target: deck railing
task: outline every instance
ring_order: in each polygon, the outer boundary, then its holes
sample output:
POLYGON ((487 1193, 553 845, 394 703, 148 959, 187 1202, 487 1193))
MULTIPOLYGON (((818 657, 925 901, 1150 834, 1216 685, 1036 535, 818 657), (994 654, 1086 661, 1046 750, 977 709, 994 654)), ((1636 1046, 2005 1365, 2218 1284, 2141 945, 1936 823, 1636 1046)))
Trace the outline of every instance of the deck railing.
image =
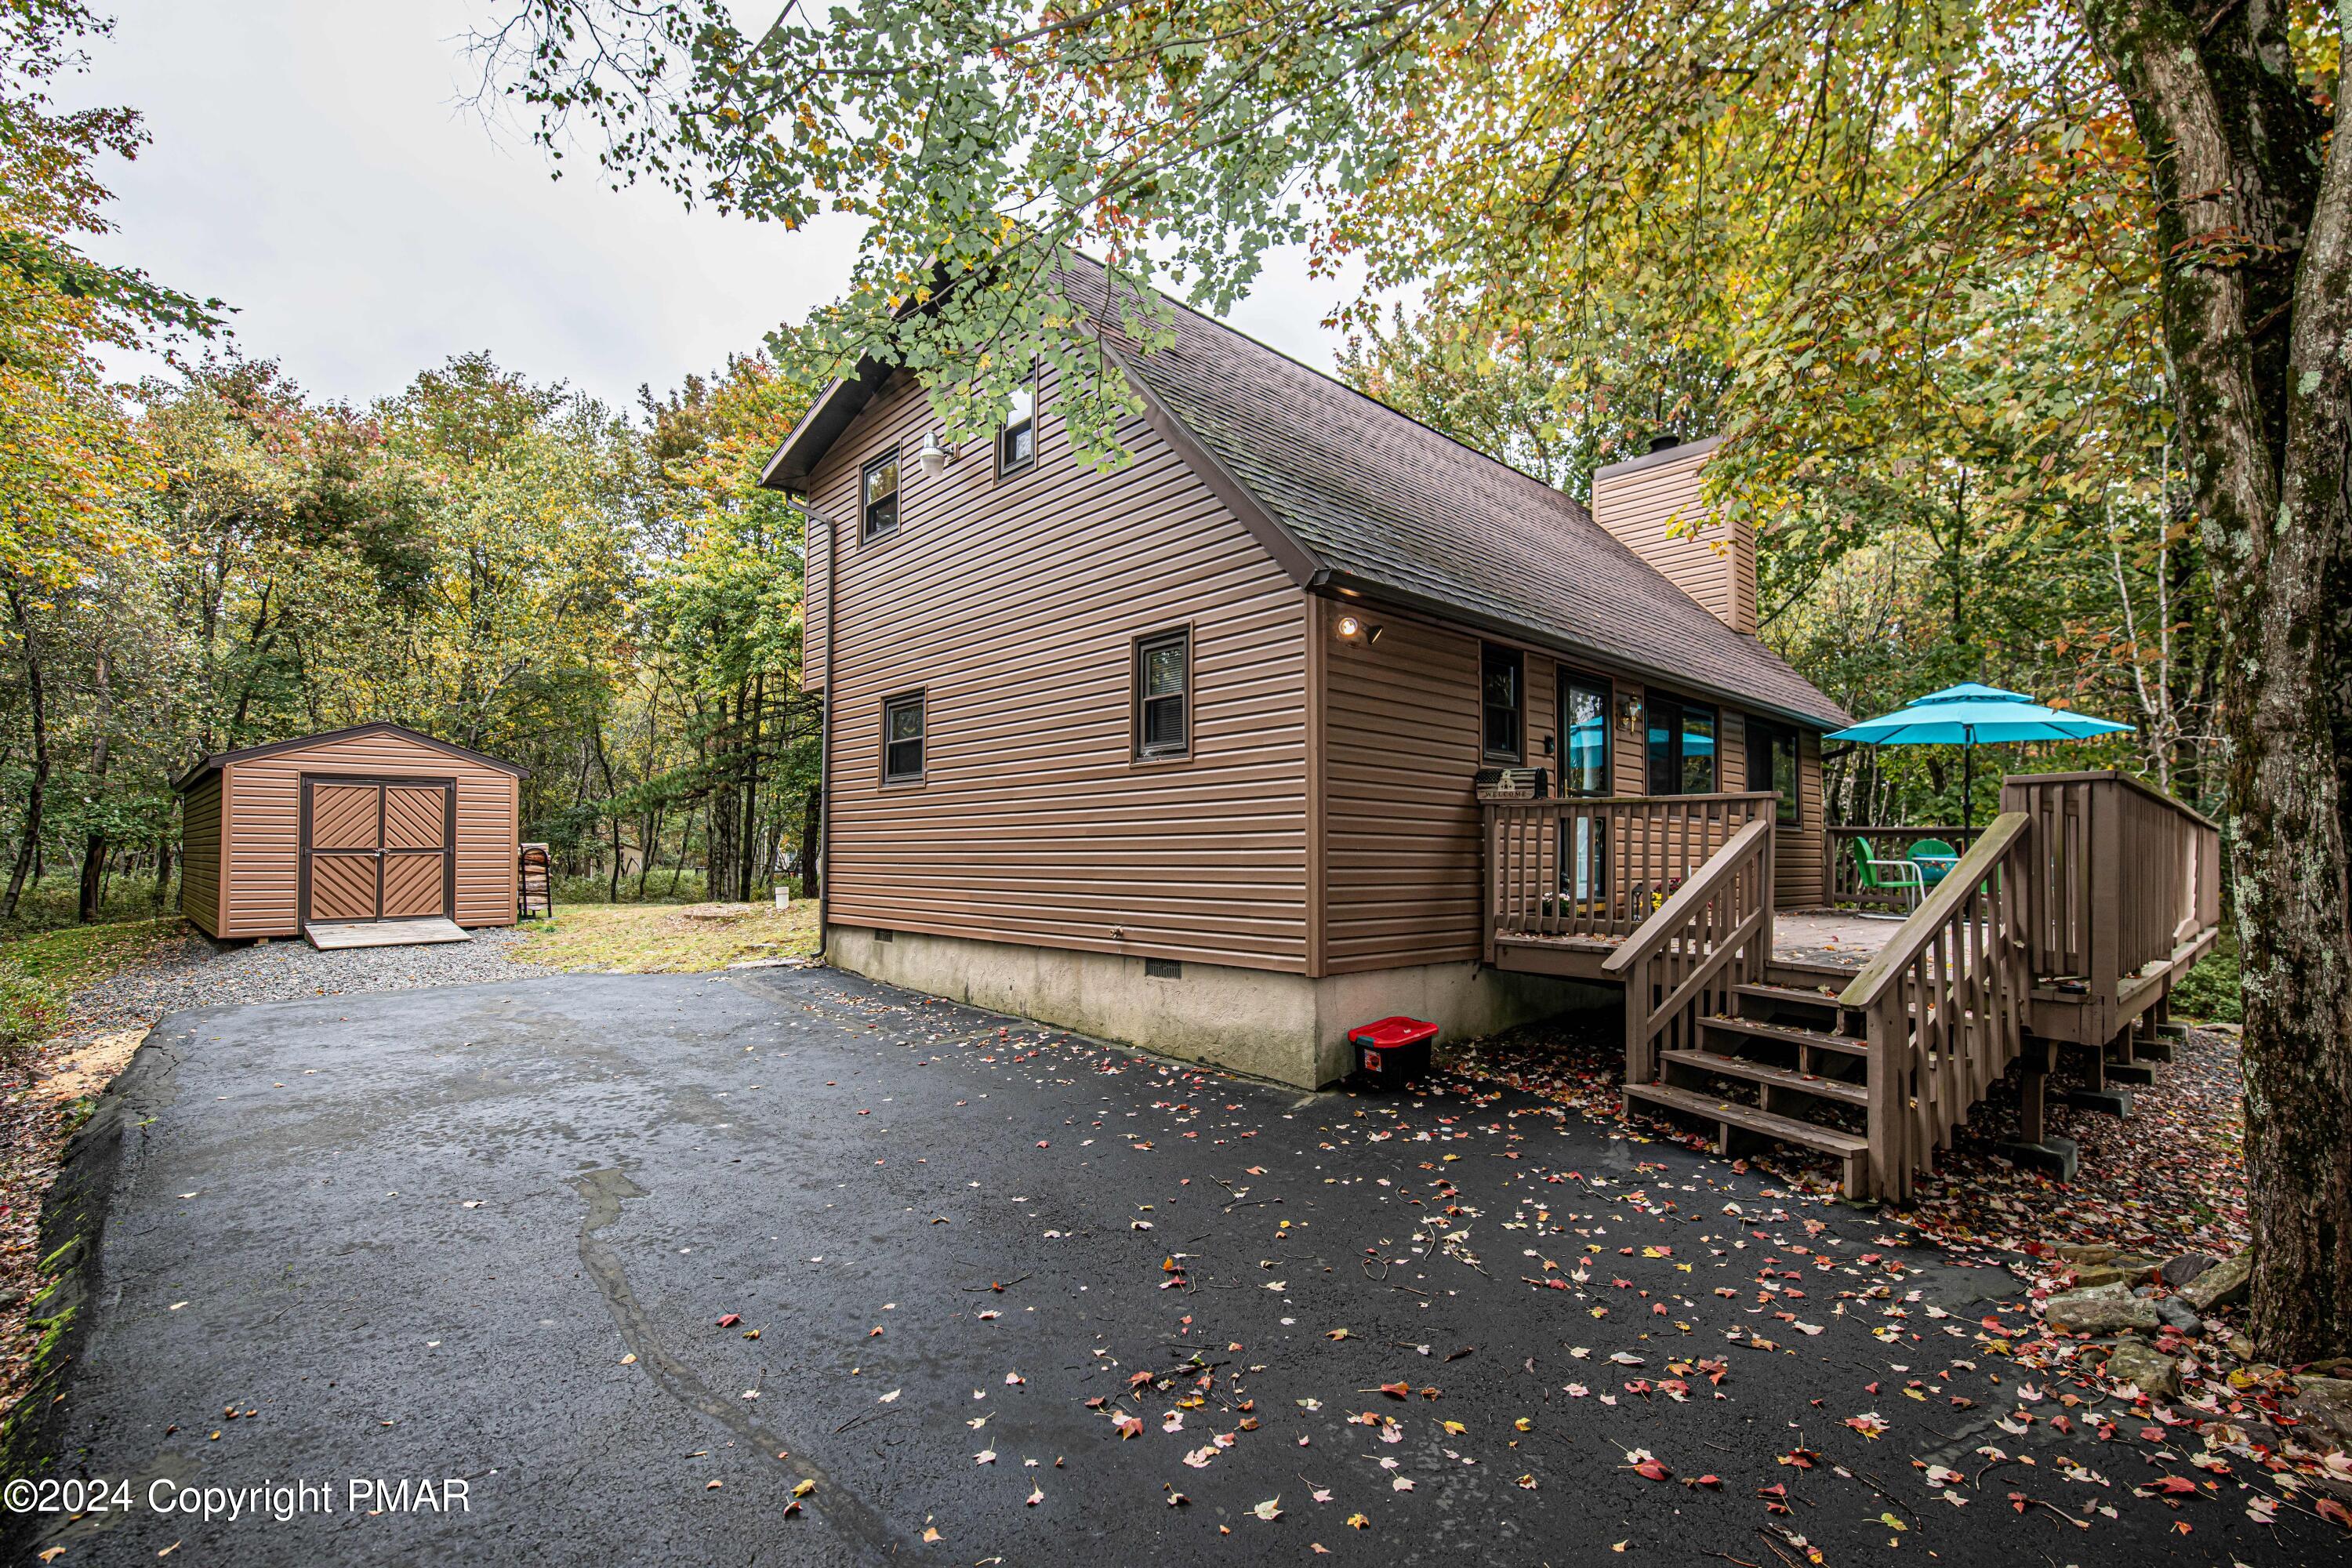
POLYGON ((1841 1005, 1864 1015, 1869 1048, 1867 1117, 1873 1194, 1899 1201, 1910 1195, 1914 1172, 1927 1170, 1973 1105, 2019 1055, 2025 1040, 2033 976, 2024 936, 2036 858, 2032 819, 2021 810, 2000 815, 1839 998, 1841 1005))
POLYGON ((1742 828, 1772 816, 1777 796, 1769 792, 1669 796, 1571 797, 1487 805, 1488 960, 1493 961, 1495 941, 1504 936, 1615 940, 1633 932, 1742 828))
POLYGON ((1623 981, 1626 1084, 1654 1081, 1662 1050, 1696 1047, 1700 1020, 1717 1013, 1737 1013, 1735 986, 1765 981, 1773 941, 1774 815, 1769 808, 1741 827, 1604 962, 1602 973, 1623 981))
POLYGON ((1823 901, 1831 906, 1908 912, 1917 901, 1913 895, 1899 889, 1864 888, 1854 846, 1859 841, 1874 860, 1906 860, 1912 845, 1925 838, 1942 839, 1963 855, 1984 830, 1952 826, 1832 826, 1824 829, 1826 886, 1823 901))
POLYGON ((2080 984, 2095 997, 2112 1000, 2123 985, 2219 923, 2221 902, 2219 825, 2122 772, 2104 772, 2012 776, 2003 784, 2003 810, 2023 813, 2032 819, 2036 866, 2026 928, 2033 973, 2046 981, 2080 984))

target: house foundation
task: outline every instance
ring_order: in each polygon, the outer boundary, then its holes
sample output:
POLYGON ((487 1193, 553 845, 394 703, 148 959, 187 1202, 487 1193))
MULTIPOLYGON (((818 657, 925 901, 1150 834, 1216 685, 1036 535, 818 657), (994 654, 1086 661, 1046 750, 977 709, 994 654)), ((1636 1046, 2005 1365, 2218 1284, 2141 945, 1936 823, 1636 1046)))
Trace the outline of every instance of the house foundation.
POLYGON ((1480 1036, 1569 1011, 1619 1004, 1618 990, 1546 976, 1504 973, 1470 962, 1425 964, 1321 977, 1187 961, 1177 963, 1068 949, 835 925, 827 927, 825 957, 833 965, 872 979, 1237 1072, 1312 1089, 1334 1082, 1353 1068, 1346 1030, 1399 1013, 1437 1022, 1447 1039, 1480 1036))

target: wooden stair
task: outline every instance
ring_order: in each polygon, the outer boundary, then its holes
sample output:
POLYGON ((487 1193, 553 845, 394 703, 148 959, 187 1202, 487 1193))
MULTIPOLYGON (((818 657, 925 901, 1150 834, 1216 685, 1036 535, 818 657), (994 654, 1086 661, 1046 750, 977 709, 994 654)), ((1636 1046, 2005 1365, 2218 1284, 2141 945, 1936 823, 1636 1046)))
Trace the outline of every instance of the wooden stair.
POLYGON ((1744 1103, 1669 1085, 1654 1083, 1626 1086, 1627 1102, 1637 1100, 1717 1125, 1717 1152, 1729 1154, 1735 1130, 1821 1150, 1837 1156, 1843 1163, 1842 1188, 1849 1196, 1861 1191, 1869 1143, 1867 1137, 1771 1112, 1744 1103))
POLYGON ((1766 980, 1728 987, 1735 1013, 1717 1013, 1697 1019, 1695 1046, 1659 1051, 1656 1081, 1626 1084, 1626 1107, 1713 1125, 1715 1145, 1727 1153, 1740 1134, 1814 1149, 1841 1162, 1843 1192, 1852 1198, 1867 1190, 1868 1135, 1829 1120, 1842 1113, 1849 1121, 1869 1106, 1869 1047, 1853 1031, 1862 1021, 1841 1007, 1835 992, 1818 988, 1851 978, 1845 972, 1815 965, 1775 963, 1766 980))

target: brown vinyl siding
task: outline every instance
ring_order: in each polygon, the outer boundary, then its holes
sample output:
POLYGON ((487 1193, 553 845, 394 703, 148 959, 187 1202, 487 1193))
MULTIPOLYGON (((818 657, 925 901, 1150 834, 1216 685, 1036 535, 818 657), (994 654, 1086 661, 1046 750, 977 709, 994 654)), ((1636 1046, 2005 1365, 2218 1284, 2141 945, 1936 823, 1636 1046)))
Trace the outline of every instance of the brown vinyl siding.
POLYGON ((1775 835, 1775 900, 1781 908, 1817 906, 1824 901, 1824 807, 1821 735, 1816 731, 1798 731, 1799 822, 1793 826, 1783 824, 1775 835))
POLYGON ((1743 715, 1731 709, 1718 709, 1717 738, 1717 766, 1716 789, 1722 792, 1769 786, 1749 784, 1746 759, 1746 724, 1743 715))
POLYGON ((457 787, 455 920, 465 927, 511 925, 516 915, 518 782, 513 774, 391 733, 367 733, 229 763, 221 770, 228 797, 225 916, 221 936, 298 935, 300 784, 303 774, 337 774, 369 777, 452 779, 457 787))
POLYGON ((824 684, 824 639, 830 584, 826 531, 812 512, 803 534, 803 651, 801 684, 803 690, 822 690, 824 684))
POLYGON ((182 862, 181 912, 209 935, 221 935, 221 826, 223 796, 220 774, 212 774, 189 789, 182 800, 182 862))
MULTIPOLYGON (((1481 753, 1480 648, 1494 639, 1349 599, 1324 606, 1325 973, 1478 959, 1483 944, 1483 814, 1475 797, 1475 773, 1491 764, 1481 753), (1332 638, 1328 623, 1344 609, 1381 628, 1381 639, 1369 645, 1332 638)), ((1592 661, 1526 647, 1527 760, 1559 778, 1557 697, 1559 665, 1609 684, 1612 778, 1619 795, 1646 795, 1646 717, 1651 688, 1592 661), (1643 703, 1644 724, 1630 735, 1617 721, 1617 702, 1629 697, 1643 703)), ((1784 908, 1819 901, 1821 784, 1819 735, 1800 731, 1802 825, 1780 831, 1776 841, 1776 901, 1784 908)), ((1718 791, 1747 789, 1746 719, 1736 710, 1718 709, 1718 791)))
MULTIPOLYGON (((1349 605, 1382 629, 1377 643, 1335 642, 1326 649, 1326 972, 1334 973, 1477 958, 1482 951, 1482 815, 1474 795, 1475 773, 1483 766, 1479 690, 1481 639, 1420 621, 1349 605)), ((1549 659, 1529 659, 1529 737, 1538 754, 1554 722, 1546 710, 1553 689, 1549 659)))
POLYGON ((1731 629, 1753 637, 1759 618, 1756 548, 1752 532, 1742 526, 1727 530, 1711 522, 1712 510, 1698 500, 1698 471, 1717 441, 1686 444, 1649 462, 1640 461, 1603 468, 1594 475, 1592 516, 1599 524, 1731 629))
POLYGON ((1040 387, 1034 468, 999 479, 989 443, 971 443, 936 478, 910 459, 902 470, 898 525, 885 538, 857 541, 857 487, 864 462, 893 443, 911 454, 935 422, 922 392, 901 376, 864 409, 810 475, 809 504, 836 529, 828 916, 833 923, 1293 971, 1307 969, 1306 619, 1302 595, 1248 531, 1142 420, 1129 420, 1118 436, 1134 460, 1108 476, 1075 462, 1055 409, 1051 371, 1040 387), (1133 741, 1134 639, 1189 623, 1192 630, 1192 721, 1188 755, 1138 760, 1133 741), (883 785, 879 751, 883 699, 919 689, 927 695, 923 779, 883 785))

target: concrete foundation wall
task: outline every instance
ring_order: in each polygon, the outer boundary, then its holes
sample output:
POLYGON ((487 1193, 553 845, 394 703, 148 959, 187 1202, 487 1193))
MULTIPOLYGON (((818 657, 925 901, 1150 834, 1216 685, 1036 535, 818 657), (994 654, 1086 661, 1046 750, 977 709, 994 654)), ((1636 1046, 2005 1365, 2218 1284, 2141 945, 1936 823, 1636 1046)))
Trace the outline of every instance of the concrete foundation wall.
POLYGON ((1615 1003, 1616 990, 1538 976, 1503 973, 1469 963, 1437 963, 1322 977, 1185 962, 1177 976, 1147 975, 1142 958, 900 931, 882 942, 870 927, 831 925, 827 931, 826 960, 835 966, 883 982, 1137 1046, 1152 1051, 1307 1088, 1330 1084, 1353 1068, 1346 1029, 1399 1013, 1438 1022, 1446 1039, 1484 1035, 1550 1015, 1615 1003))

